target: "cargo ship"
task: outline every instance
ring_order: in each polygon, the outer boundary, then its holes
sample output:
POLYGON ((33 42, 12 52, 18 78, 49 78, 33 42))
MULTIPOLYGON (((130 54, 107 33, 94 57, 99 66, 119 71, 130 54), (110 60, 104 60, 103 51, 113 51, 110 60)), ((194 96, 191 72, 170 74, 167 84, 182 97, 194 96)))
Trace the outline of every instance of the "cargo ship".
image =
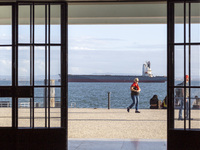
POLYGON ((75 75, 69 74, 68 77, 68 82, 133 82, 135 78, 139 78, 139 82, 165 82, 167 81, 167 77, 165 76, 153 76, 150 66, 150 61, 147 61, 143 64, 142 75, 137 76, 135 75, 131 76, 133 75, 75 75))

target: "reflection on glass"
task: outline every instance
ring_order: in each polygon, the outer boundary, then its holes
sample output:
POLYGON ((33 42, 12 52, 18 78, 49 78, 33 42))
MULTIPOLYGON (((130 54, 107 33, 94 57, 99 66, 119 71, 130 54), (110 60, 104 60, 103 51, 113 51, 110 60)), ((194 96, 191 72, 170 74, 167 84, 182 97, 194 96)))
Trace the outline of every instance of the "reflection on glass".
POLYGON ((28 5, 20 5, 19 8, 19 21, 18 19, 19 23, 18 36, 19 43, 30 43, 30 6, 28 5))
POLYGON ((35 33, 35 38, 34 36, 35 43, 45 43, 45 5, 35 5, 35 12, 34 10, 35 14, 35 23, 34 21, 35 25, 34 29, 35 33))
POLYGON ((11 127, 12 125, 12 98, 6 97, 2 97, 4 98, 0 98, 0 127, 11 127))
POLYGON ((11 44, 12 42, 12 7, 10 6, 0 6, 0 15, 1 13, 0 20, 0 33, 1 37, 0 44, 11 44))
POLYGON ((18 50, 18 84, 21 85, 30 85, 30 47, 19 47, 18 50))
POLYGON ((12 83, 12 48, 10 47, 0 47, 0 64, 1 68, 0 75, 0 86, 10 86, 12 83))
POLYGON ((51 18, 50 19, 50 42, 53 43, 61 43, 61 6, 59 5, 51 5, 50 8, 51 12, 50 13, 51 17, 50 15, 51 18))
POLYGON ((50 58, 50 70, 51 80, 55 80, 55 84, 58 85, 62 84, 59 82, 58 82, 60 78, 61 62, 61 58, 60 54, 61 56, 61 51, 60 46, 51 46, 51 48, 50 53, 51 51, 50 58))

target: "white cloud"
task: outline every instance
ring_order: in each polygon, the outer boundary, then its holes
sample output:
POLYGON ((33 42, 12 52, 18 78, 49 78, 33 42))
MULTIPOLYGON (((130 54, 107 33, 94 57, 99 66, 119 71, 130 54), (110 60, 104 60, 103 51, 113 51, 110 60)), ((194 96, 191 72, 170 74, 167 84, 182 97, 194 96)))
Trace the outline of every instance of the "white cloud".
POLYGON ((12 47, 0 47, 0 51, 4 51, 3 50, 7 51, 11 51, 12 49, 12 47))
POLYGON ((70 47, 70 50, 94 50, 96 49, 92 49, 87 47, 83 47, 73 46, 75 47, 70 47))

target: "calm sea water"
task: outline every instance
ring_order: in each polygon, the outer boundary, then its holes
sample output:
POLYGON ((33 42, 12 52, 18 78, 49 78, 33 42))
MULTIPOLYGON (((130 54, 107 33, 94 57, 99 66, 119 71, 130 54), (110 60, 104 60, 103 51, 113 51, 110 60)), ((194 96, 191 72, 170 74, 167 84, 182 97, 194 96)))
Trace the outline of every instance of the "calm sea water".
MULTIPOLYGON (((110 92, 110 107, 113 108, 125 108, 131 104, 132 100, 130 94, 130 89, 131 83, 102 83, 96 82, 98 83, 82 82, 69 82, 68 85, 68 103, 69 107, 74 107, 75 104, 77 108, 107 108, 108 106, 108 92, 110 92)), ((164 83, 139 83, 139 85, 141 89, 139 105, 140 110, 141 109, 146 109, 150 107, 149 101, 153 96, 154 95, 158 95, 158 100, 163 100, 167 94, 167 84, 166 82, 164 83)), ((42 88, 39 88, 35 89, 35 102, 40 102, 42 107, 43 105, 43 101, 44 89, 42 88)), ((55 99, 56 101, 60 101, 60 88, 56 88, 55 91, 55 99)), ((192 89, 192 96, 196 95, 200 97, 200 90, 198 89, 192 89)), ((24 102, 28 102, 30 100, 28 99, 21 99, 20 101, 24 102)), ((0 98, 0 101, 5 100, 9 100, 9 98, 0 98)), ((41 80, 37 82, 38 85, 43 84, 41 80)), ((3 81, 4 86, 8 81, 3 81)), ((56 82, 56 86, 60 83, 56 82)), ((0 86, 2 82, 0 80, 0 86)), ((199 81, 198 84, 199 86, 199 81)))
MULTIPOLYGON (((74 102, 76 103, 76 107, 81 108, 108 108, 108 92, 110 92, 110 107, 113 108, 125 108, 132 103, 132 100, 130 94, 130 89, 131 83, 91 83, 87 82, 89 83, 69 83, 69 107, 72 105, 70 104, 74 102)), ((159 99, 163 100, 167 93, 166 88, 167 90, 167 84, 165 83, 140 83, 139 85, 141 89, 139 105, 139 108, 150 108, 149 101, 155 93, 157 95, 159 99)))

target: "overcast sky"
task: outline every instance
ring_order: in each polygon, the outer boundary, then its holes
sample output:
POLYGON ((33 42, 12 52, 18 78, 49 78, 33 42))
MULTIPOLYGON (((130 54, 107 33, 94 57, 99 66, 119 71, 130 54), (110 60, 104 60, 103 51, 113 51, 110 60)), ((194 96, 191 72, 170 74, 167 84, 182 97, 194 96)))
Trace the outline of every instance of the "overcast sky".
POLYGON ((166 75, 167 49, 167 32, 166 25, 144 25, 138 24, 140 25, 69 25, 69 74, 113 74, 136 75, 142 75, 142 66, 145 61, 150 61, 153 75, 166 75))
MULTIPOLYGON (((138 24, 132 25, 69 25, 68 42, 68 70, 69 74, 110 74, 115 75, 142 75, 142 66, 145 61, 150 61, 152 72, 154 76, 161 75, 167 75, 167 28, 166 24, 144 24, 146 25, 138 24)), ((7 46, 7 47, 0 47, 0 67, 1 71, 0 76, 4 76, 11 75, 11 47, 7 46)), ((24 76, 30 76, 30 59, 29 55, 30 51, 30 47, 19 47, 19 75, 24 76)), ((45 65, 45 47, 35 47, 35 75, 39 75, 44 77, 45 73, 44 69, 45 65)), ((184 72, 184 59, 183 46, 175 46, 175 76, 178 77, 183 76, 184 72)), ((200 64, 199 58, 200 54, 200 46, 191 46, 191 72, 194 77, 198 76, 199 78, 200 72, 199 70, 200 64)), ((54 47, 51 47, 51 75, 56 75, 60 74, 60 47, 54 47)), ((11 44, 12 38, 11 26, 0 26, 0 44, 11 44)), ((52 43, 60 42, 60 26, 51 26, 52 31, 51 38, 52 43)), ((192 26, 191 38, 192 42, 199 42, 200 38, 199 34, 195 34, 200 32, 200 27, 197 23, 192 26)), ((183 31, 182 25, 175 25, 175 42, 183 42, 183 31)), ((45 27, 41 26, 37 26, 35 29, 35 38, 36 42, 44 42, 44 33, 40 32, 45 27)), ((27 40, 29 35, 26 27, 20 27, 20 33, 19 40, 27 40)), ((187 59, 188 57, 188 47, 186 47, 187 51, 187 59)), ((188 71, 188 58, 187 60, 187 73, 188 71)))

